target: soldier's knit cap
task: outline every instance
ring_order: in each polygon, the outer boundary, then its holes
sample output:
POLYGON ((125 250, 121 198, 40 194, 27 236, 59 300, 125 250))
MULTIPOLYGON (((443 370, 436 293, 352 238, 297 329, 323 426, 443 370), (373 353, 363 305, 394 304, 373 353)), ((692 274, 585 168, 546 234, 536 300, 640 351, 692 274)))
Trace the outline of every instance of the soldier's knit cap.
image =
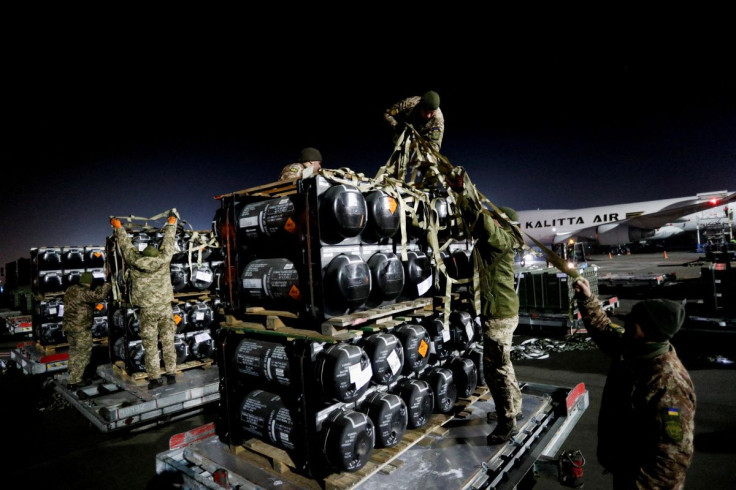
POLYGON ((94 277, 92 273, 87 271, 87 272, 82 273, 79 280, 79 284, 82 285, 90 285, 93 283, 94 277))
POLYGON ((430 110, 435 110, 439 108, 440 102, 440 98, 438 93, 434 91, 428 91, 421 97, 421 104, 426 108, 430 110))
POLYGON ((158 251, 156 247, 152 245, 148 245, 142 252, 142 255, 146 257, 155 257, 158 255, 158 251))
POLYGON ((684 322, 685 318, 685 307, 680 303, 672 300, 664 299, 651 299, 639 302, 633 306, 630 315, 631 320, 639 324, 648 340, 659 342, 671 339, 680 328, 684 322))
POLYGON ((311 147, 306 148, 302 149, 300 154, 299 161, 301 163, 312 161, 317 161, 322 162, 322 156, 320 151, 315 148, 311 147))

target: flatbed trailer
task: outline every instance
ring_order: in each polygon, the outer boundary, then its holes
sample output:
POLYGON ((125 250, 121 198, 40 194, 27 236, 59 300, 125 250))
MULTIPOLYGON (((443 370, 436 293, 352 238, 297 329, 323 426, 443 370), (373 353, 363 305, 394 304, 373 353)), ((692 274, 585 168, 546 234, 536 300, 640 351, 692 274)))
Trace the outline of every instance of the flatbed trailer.
POLYGON ((450 489, 499 489, 514 488, 526 478, 545 477, 556 478, 558 482, 581 482, 582 467, 577 467, 577 478, 565 473, 559 457, 562 446, 589 404, 589 396, 584 384, 569 388, 522 382, 523 417, 519 422, 519 432, 509 442, 487 446, 486 438, 496 424, 486 419, 486 413, 494 411, 493 401, 485 387, 479 387, 471 398, 458 400, 453 414, 435 414, 424 428, 408 430, 397 447, 374 450, 368 463, 358 471, 337 473, 320 480, 311 479, 293 472, 284 451, 252 439, 241 446, 231 447, 215 435, 212 425, 172 437, 169 450, 158 454, 156 458, 156 474, 171 472, 181 475, 185 488, 198 489, 213 488, 250 489, 260 488, 371 489, 399 488, 450 489))
POLYGON ((95 426, 103 432, 127 430, 132 432, 144 430, 160 424, 187 417, 202 411, 205 405, 216 402, 220 399, 218 370, 209 363, 190 363, 177 368, 176 384, 168 385, 152 390, 147 389, 147 379, 132 377, 126 374, 119 364, 106 364, 98 366, 96 372, 98 378, 86 387, 73 391, 68 389, 66 375, 58 376, 53 380, 54 390, 62 396, 95 426))

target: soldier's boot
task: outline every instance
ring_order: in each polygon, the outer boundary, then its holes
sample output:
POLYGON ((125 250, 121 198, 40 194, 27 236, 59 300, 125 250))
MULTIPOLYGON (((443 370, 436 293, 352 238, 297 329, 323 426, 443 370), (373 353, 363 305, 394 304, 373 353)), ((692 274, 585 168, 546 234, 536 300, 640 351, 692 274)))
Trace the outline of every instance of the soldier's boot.
POLYGON ((176 384, 176 375, 174 374, 165 374, 167 385, 171 385, 176 384))
POLYGON ((158 378, 156 379, 150 379, 148 385, 148 389, 154 389, 160 387, 164 385, 164 381, 163 378, 158 378))
POLYGON ((512 436, 519 432, 516 426, 516 419, 499 418, 496 427, 491 434, 487 437, 487 444, 498 444, 510 440, 512 436))
MULTIPOLYGON (((499 417, 497 413, 495 412, 487 412, 487 423, 491 424, 492 423, 496 421, 499 417)), ((523 413, 519 412, 515 417, 517 421, 522 420, 524 417, 523 413)))

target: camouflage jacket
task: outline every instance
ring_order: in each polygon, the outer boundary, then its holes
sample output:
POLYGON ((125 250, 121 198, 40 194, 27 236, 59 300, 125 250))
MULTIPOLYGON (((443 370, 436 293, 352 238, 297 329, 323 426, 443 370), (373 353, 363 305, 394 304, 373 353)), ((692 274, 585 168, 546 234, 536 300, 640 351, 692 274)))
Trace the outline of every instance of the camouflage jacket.
POLYGON ((421 100, 421 96, 414 96, 402 100, 387 108, 384 113, 384 119, 394 128, 403 130, 403 126, 399 123, 409 124, 438 151, 441 149, 445 126, 443 114, 440 108, 435 109, 433 116, 426 120, 422 118, 418 106, 421 100))
POLYGON ((95 304, 104 300, 108 295, 111 289, 111 283, 105 283, 105 284, 93 290, 88 287, 75 284, 69 286, 65 292, 63 299, 64 308, 63 323, 63 330, 67 332, 78 332, 86 330, 91 330, 93 321, 94 308, 95 304))
POLYGON ((612 323, 595 296, 578 302, 588 332, 601 349, 613 357, 613 362, 604 387, 598 423, 598 458, 602 466, 613 473, 628 488, 683 488, 687 469, 693 456, 694 417, 696 402, 694 387, 689 375, 672 346, 663 354, 649 358, 624 358, 622 337, 624 329, 612 323))
POLYGON ((477 214, 477 210, 465 196, 459 196, 458 205, 463 215, 475 221, 472 230, 472 237, 476 241, 473 251, 474 263, 479 275, 479 282, 481 302, 481 313, 484 317, 500 319, 517 316, 519 308, 519 299, 514 286, 514 270, 513 270, 516 242, 513 236, 496 223, 488 213, 477 214))
MULTIPOLYGON (((305 169, 308 167, 305 163, 296 162, 288 165, 283 168, 279 177, 279 181, 286 180, 300 179, 305 169)), ((315 174, 318 172, 313 172, 310 176, 315 174)))
POLYGON ((173 255, 176 251, 175 242, 176 224, 165 224, 164 229, 164 235, 157 257, 144 257, 131 242, 126 230, 122 227, 115 229, 116 237, 126 263, 129 267, 129 271, 132 282, 130 300, 132 304, 141 307, 149 307, 174 302, 173 289, 171 281, 170 263, 173 255))

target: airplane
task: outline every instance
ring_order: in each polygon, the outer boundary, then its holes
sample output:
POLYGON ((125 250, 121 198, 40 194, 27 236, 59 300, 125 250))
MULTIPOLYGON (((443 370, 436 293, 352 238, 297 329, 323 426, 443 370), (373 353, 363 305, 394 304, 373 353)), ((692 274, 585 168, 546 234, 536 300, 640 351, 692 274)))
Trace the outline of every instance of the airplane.
POLYGON ((587 239, 600 245, 620 246, 644 240, 661 240, 697 228, 701 222, 698 213, 705 213, 719 210, 733 227, 734 215, 732 210, 729 218, 723 208, 725 203, 731 211, 731 202, 736 201, 736 193, 724 190, 700 193, 695 196, 574 209, 524 210, 518 211, 519 226, 525 237, 526 243, 531 246, 536 245, 530 237, 549 247, 583 239, 587 239))

